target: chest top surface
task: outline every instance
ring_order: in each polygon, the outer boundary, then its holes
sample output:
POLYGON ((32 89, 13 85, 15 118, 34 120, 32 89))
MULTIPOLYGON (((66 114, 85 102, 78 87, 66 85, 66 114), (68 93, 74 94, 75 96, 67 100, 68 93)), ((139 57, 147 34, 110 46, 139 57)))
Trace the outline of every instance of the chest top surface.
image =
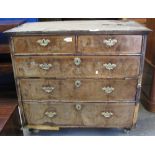
POLYGON ((4 32, 12 35, 16 35, 43 34, 51 34, 71 33, 76 34, 85 33, 89 33, 91 34, 96 33, 108 34, 106 33, 113 34, 120 34, 135 33, 140 34, 147 33, 151 30, 138 23, 133 21, 121 20, 90 20, 87 20, 83 21, 64 21, 46 22, 42 22, 26 23, 15 28, 9 30, 4 32))

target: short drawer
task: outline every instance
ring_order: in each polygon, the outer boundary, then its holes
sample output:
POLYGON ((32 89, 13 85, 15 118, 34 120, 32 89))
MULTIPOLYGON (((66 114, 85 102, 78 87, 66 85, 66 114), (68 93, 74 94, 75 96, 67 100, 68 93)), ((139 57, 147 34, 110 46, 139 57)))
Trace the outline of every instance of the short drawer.
POLYGON ((83 53, 87 53, 88 52, 93 54, 94 53, 103 54, 107 53, 108 54, 115 54, 136 53, 140 53, 141 51, 142 40, 142 36, 140 35, 83 35, 82 37, 82 35, 78 37, 78 51, 83 53))
POLYGON ((89 103, 85 104, 81 103, 82 104, 76 103, 75 104, 69 103, 36 103, 32 102, 34 103, 25 103, 23 104, 26 118, 28 124, 31 125, 46 125, 63 127, 67 126, 72 127, 70 126, 87 127, 131 127, 132 125, 134 113, 135 105, 133 104, 129 104, 119 103, 115 104, 109 103, 110 104, 94 103, 89 103))
POLYGON ((104 102, 111 101, 135 101, 136 90, 137 86, 137 81, 136 79, 128 80, 115 80, 111 79, 107 80, 97 79, 60 79, 62 80, 54 79, 21 79, 20 82, 20 86, 22 98, 24 100, 43 100, 64 101, 72 102, 77 101, 86 101, 86 102, 90 101, 96 102, 94 101, 101 102, 106 101, 104 102))
POLYGON ((15 57, 15 67, 17 75, 17 77, 43 77, 64 78, 81 78, 79 77, 86 78, 118 78, 131 77, 135 77, 139 75, 140 57, 138 56, 106 56, 102 57, 96 56, 76 56, 78 57, 70 56, 48 56, 50 57, 42 56, 23 56, 17 57, 19 56, 15 57))
POLYGON ((75 37, 73 36, 22 36, 18 37, 15 37, 13 38, 14 48, 15 53, 31 53, 35 54, 40 53, 71 53, 75 52, 75 37))

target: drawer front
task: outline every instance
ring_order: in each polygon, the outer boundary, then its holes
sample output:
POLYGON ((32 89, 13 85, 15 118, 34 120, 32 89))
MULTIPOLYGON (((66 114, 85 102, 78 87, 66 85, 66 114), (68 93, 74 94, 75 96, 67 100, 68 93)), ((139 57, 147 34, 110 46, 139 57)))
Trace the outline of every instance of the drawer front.
POLYGON ((110 54, 115 53, 113 54, 130 53, 140 53, 141 51, 142 40, 142 36, 138 35, 84 35, 78 37, 78 51, 81 52, 85 53, 86 52, 92 53, 97 52, 101 54, 105 54, 106 52, 110 54))
POLYGON ((15 57, 15 61, 17 77, 43 77, 72 78, 76 78, 80 77, 87 78, 118 78, 131 77, 135 77, 139 75, 140 57, 138 56, 107 56, 103 57, 95 56, 80 56, 76 57, 70 56, 52 56, 48 57, 44 56, 30 56, 24 56, 22 57, 15 57))
POLYGON ((26 118, 28 124, 33 125, 40 125, 63 126, 77 126, 98 127, 131 127, 134 113, 135 105, 133 104, 125 104, 121 103, 115 104, 110 103, 108 104, 90 103, 84 104, 74 103, 76 104, 68 103, 56 103, 58 104, 52 103, 25 103, 23 104, 26 118))
POLYGON ((42 53, 71 53, 75 52, 75 37, 73 36, 22 36, 24 37, 20 36, 22 37, 14 37, 13 40, 15 51, 15 53, 35 53, 33 54, 42 53))
POLYGON ((62 80, 44 79, 21 79, 20 82, 21 91, 22 99, 25 100, 50 100, 74 102, 75 101, 87 101, 85 102, 92 101, 102 102, 105 101, 135 101, 136 89, 137 84, 137 80, 113 80, 89 79, 66 79, 62 80))

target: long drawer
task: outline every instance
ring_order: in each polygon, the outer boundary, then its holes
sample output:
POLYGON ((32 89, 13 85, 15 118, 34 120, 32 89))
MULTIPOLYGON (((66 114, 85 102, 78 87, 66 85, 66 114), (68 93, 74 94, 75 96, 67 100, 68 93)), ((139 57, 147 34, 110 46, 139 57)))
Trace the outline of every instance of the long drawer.
POLYGON ((15 57, 15 62, 17 77, 42 77, 71 78, 81 77, 86 78, 118 78, 131 77, 135 77, 139 75, 140 57, 138 56, 106 56, 102 57, 96 56, 80 56, 76 57, 72 56, 27 56, 18 57, 19 56, 15 57))
POLYGON ((104 52, 107 52, 107 54, 117 54, 134 53, 141 53, 142 40, 142 36, 140 35, 82 35, 78 37, 78 51, 84 53, 93 53, 104 54, 104 52))
POLYGON ((13 40, 15 53, 35 53, 33 54, 42 53, 74 53, 75 51, 75 36, 22 36, 18 37, 14 37, 13 40))
POLYGON ((79 126, 94 127, 131 127, 134 114, 135 105, 133 104, 126 104, 122 103, 112 104, 113 103, 108 104, 90 103, 84 104, 74 103, 76 104, 70 103, 39 103, 35 102, 27 103, 26 102, 23 104, 27 123, 30 125, 47 125, 64 127, 67 126, 71 127, 72 126, 76 126, 81 127, 79 126))
POLYGON ((137 81, 136 79, 124 80, 116 80, 112 79, 107 80, 103 79, 63 79, 59 80, 53 79, 21 79, 19 82, 20 86, 21 94, 23 100, 48 100, 67 101, 71 102, 78 101, 95 102, 112 101, 135 101, 136 90, 137 86, 137 81))

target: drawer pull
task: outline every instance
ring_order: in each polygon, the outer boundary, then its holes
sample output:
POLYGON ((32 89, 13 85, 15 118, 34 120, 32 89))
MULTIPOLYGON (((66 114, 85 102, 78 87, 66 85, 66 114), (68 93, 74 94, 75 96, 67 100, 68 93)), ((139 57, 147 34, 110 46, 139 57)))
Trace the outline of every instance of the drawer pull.
POLYGON ((39 39, 41 40, 37 40, 37 43, 41 46, 45 47, 46 46, 50 43, 50 40, 46 39, 39 39))
POLYGON ((39 64, 39 67, 44 70, 49 70, 52 66, 52 64, 42 63, 44 64, 39 64))
POLYGON ((75 83, 75 85, 78 89, 80 87, 81 83, 81 81, 80 80, 76 80, 75 83))
POLYGON ((76 104, 75 106, 76 110, 79 110, 77 111, 81 110, 82 107, 81 104, 76 104))
POLYGON ((105 118, 109 118, 114 115, 113 114, 112 112, 111 112, 101 112, 101 115, 105 117, 105 118))
POLYGON ((112 70, 118 65, 109 63, 107 64, 103 64, 104 67, 108 70, 112 70))
POLYGON ((106 46, 111 47, 112 47, 118 42, 117 39, 105 39, 103 42, 106 46))
POLYGON ((81 59, 79 58, 74 58, 74 62, 76 66, 79 66, 81 63, 81 59))
POLYGON ((45 115, 49 117, 50 118, 54 118, 52 117, 56 116, 56 112, 45 112, 45 115))
POLYGON ((102 89, 105 93, 109 94, 113 92, 114 90, 114 88, 112 87, 103 87, 102 89))
POLYGON ((42 88, 46 93, 50 93, 54 91, 53 90, 56 88, 48 86, 46 87, 42 87, 42 88))

